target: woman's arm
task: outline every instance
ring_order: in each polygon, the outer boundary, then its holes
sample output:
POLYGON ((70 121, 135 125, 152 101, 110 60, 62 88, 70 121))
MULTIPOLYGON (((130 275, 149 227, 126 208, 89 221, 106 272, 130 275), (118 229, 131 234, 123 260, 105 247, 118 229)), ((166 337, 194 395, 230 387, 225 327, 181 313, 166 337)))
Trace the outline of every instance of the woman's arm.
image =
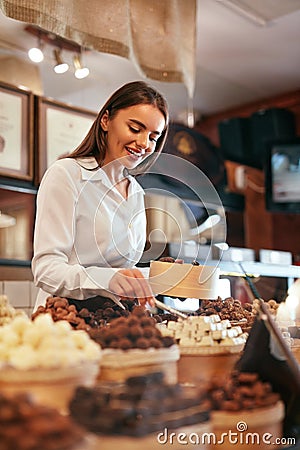
POLYGON ((77 262, 73 260, 71 265, 69 260, 74 251, 74 242, 76 230, 76 206, 78 198, 78 185, 72 176, 76 176, 76 171, 70 173, 65 167, 59 164, 55 164, 47 172, 40 186, 37 197, 37 210, 34 237, 34 254, 32 262, 32 268, 35 284, 50 294, 82 300, 95 295, 101 295, 103 289, 108 289, 109 281, 118 269, 107 267, 99 267, 93 266, 85 267, 80 263, 80 254, 77 262))
MULTIPOLYGON (((82 255, 77 252, 74 246, 77 223, 76 214, 80 189, 82 188, 82 183, 78 181, 80 169, 71 163, 70 170, 65 168, 64 164, 58 163, 53 165, 47 172, 42 181, 37 198, 37 210, 34 239, 34 256, 32 262, 32 268, 35 284, 50 294, 82 300, 97 295, 105 295, 110 292, 122 297, 136 298, 143 304, 147 302, 153 303, 152 292, 148 282, 137 268, 122 269, 92 265, 86 268, 80 263, 82 255)), ((91 245, 88 232, 81 237, 83 246, 91 245)), ((91 213, 91 224, 94 218, 91 213)))

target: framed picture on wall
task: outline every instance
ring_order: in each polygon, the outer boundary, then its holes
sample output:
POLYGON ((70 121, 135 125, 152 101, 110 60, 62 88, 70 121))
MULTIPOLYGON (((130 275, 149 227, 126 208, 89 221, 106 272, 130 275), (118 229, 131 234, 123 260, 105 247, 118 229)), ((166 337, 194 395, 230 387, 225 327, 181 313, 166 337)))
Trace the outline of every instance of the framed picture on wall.
POLYGON ((29 91, 16 87, 1 83, 0 86, 0 176, 11 177, 16 179, 29 180, 33 180, 33 103, 34 95, 29 91))
POLYGON ((12 261, 31 261, 33 254, 33 236, 35 216, 36 194, 36 189, 19 189, 18 187, 10 186, 5 187, 0 185, 0 209, 1 213, 0 220, 0 268, 1 262, 9 260, 12 261), (1 220, 2 217, 5 217, 5 221, 1 220))
POLYGON ((35 181, 38 185, 44 173, 49 166, 55 161, 73 151, 81 142, 89 130, 97 115, 97 113, 84 109, 66 104, 43 97, 36 97, 37 131, 37 151, 36 174, 35 181))

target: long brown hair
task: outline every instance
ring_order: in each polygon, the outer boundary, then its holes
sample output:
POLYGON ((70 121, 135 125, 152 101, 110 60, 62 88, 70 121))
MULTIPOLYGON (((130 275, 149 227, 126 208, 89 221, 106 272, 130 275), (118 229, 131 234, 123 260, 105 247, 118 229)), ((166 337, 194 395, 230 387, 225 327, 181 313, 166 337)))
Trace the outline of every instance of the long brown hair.
POLYGON ((107 137, 106 132, 102 129, 101 122, 102 117, 107 110, 110 118, 113 118, 119 110, 141 104, 148 104, 157 107, 161 112, 165 119, 165 127, 161 135, 157 141, 154 153, 147 158, 134 169, 130 171, 130 174, 135 175, 141 174, 148 170, 155 161, 161 152, 167 136, 169 120, 168 106, 166 100, 159 92, 143 81, 134 81, 124 85, 114 92, 101 109, 86 136, 79 146, 71 153, 66 157, 71 158, 78 158, 94 156, 98 164, 96 168, 101 167, 107 150, 107 137))

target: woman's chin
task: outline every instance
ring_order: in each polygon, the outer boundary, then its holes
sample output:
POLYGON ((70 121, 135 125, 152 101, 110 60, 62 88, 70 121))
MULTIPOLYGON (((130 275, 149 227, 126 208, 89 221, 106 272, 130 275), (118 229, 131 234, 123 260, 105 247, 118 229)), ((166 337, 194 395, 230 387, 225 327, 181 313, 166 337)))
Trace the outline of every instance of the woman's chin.
POLYGON ((129 170, 132 169, 136 168, 143 160, 142 158, 137 158, 129 156, 129 157, 124 158, 124 160, 122 161, 125 168, 129 170))

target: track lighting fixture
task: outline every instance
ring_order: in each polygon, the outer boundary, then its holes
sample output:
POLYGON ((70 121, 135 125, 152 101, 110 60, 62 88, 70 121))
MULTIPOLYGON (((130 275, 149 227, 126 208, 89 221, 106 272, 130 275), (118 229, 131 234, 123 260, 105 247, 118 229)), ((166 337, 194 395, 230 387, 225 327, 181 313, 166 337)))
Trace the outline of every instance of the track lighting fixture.
POLYGON ((82 63, 81 62, 81 58, 79 54, 77 54, 73 57, 73 61, 75 69, 75 77, 78 79, 82 79, 88 76, 89 74, 89 70, 87 67, 83 67, 82 63))
POLYGON ((66 73, 65 72, 69 70, 69 66, 65 61, 64 63, 61 57, 61 50, 59 49, 54 49, 54 56, 56 63, 56 64, 54 67, 54 71, 58 74, 66 73))
POLYGON ((41 62, 44 58, 42 50, 44 45, 49 45, 54 47, 54 56, 55 62, 54 71, 59 74, 65 73, 69 69, 69 65, 62 59, 61 54, 62 51, 70 52, 74 55, 73 60, 75 71, 75 77, 78 79, 83 79, 89 75, 89 69, 83 66, 81 60, 82 47, 78 44, 76 42, 70 41, 62 37, 47 31, 35 25, 26 25, 25 31, 36 37, 38 40, 38 46, 29 50, 28 54, 30 59, 35 62, 41 62))

